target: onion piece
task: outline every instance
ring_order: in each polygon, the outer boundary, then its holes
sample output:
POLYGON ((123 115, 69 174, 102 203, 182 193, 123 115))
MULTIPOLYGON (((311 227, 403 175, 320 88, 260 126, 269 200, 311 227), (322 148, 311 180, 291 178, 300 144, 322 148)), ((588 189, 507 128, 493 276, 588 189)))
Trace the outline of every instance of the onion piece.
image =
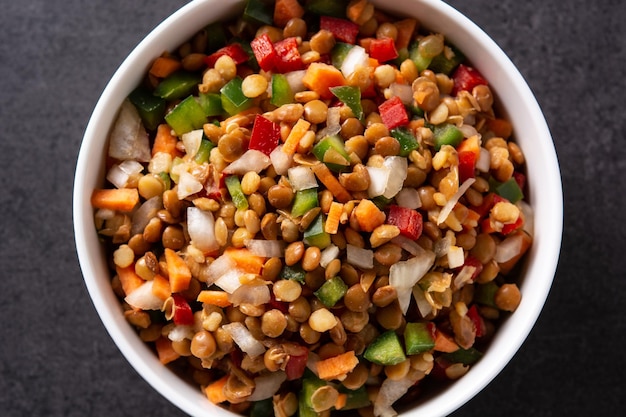
POLYGON ((265 304, 270 302, 271 295, 268 286, 263 284, 264 285, 242 285, 231 294, 229 294, 228 299, 235 307, 244 304, 249 304, 257 306, 265 304))
POLYGON ((320 265, 324 268, 326 268, 331 261, 338 258, 340 252, 340 248, 333 244, 332 244, 327 247, 321 252, 320 265))
POLYGON ((390 156, 385 158, 384 165, 389 171, 387 185, 383 194, 384 197, 389 199, 395 197, 402 188, 408 172, 408 165, 407 158, 398 156, 390 156))
POLYGON ((206 253, 219 249, 219 245, 215 236, 214 218, 212 212, 202 210, 196 207, 189 207, 187 210, 187 227, 191 242, 196 248, 206 253))
POLYGON ((433 310, 432 306, 425 297, 423 290, 417 285, 412 288, 412 293, 419 311, 422 317, 427 317, 433 310))
POLYGON ((346 247, 347 258, 347 262, 354 266, 359 267, 363 269, 369 269, 373 268, 373 264, 374 256, 372 250, 360 248, 351 244, 347 244, 346 247))
POLYGON ((293 189, 296 191, 304 190, 318 187, 318 182, 317 184, 316 178, 312 170, 309 166, 304 166, 300 165, 300 166, 293 167, 288 169, 288 177, 293 189))
POLYGON ((396 289, 398 296, 398 301, 401 309, 406 315, 410 302, 411 290, 415 285, 430 269, 433 265, 436 257, 434 252, 424 250, 423 252, 405 261, 401 261, 394 264, 390 267, 389 274, 389 284, 396 289))
POLYGON ((182 200, 189 196, 190 196, 199 192, 203 189, 203 185, 195 176, 190 173, 186 171, 182 171, 180 174, 177 186, 177 195, 180 201, 182 200))
POLYGON ((373 412, 375 417, 392 417, 398 414, 392 407, 393 403, 405 395, 408 391, 419 379, 423 378, 424 373, 418 370, 410 370, 408 374, 403 378, 398 380, 393 380, 388 378, 383 381, 374 402, 374 408, 373 412))
POLYGON ((160 310, 163 304, 163 300, 155 295, 152 290, 154 281, 146 281, 141 285, 127 295, 124 300, 127 303, 134 308, 144 310, 160 310))
POLYGON ((277 257, 283 257, 284 253, 285 245, 283 241, 277 240, 250 239, 245 242, 245 246, 249 249, 252 254, 259 256, 268 258, 277 257))
POLYGON ((402 235, 398 235, 390 241, 390 242, 399 246, 414 256, 424 251, 424 249, 415 241, 402 235))
POLYGON ((508 237, 498 244, 496 248, 496 252, 494 256, 494 260, 499 263, 503 263, 508 261, 516 256, 520 254, 521 250, 522 250, 523 238, 520 234, 515 234, 508 237))
POLYGON ((227 174, 243 175, 248 172, 251 171, 258 173, 270 166, 272 162, 269 157, 262 152, 254 149, 248 149, 241 157, 234 161, 225 168, 223 172, 227 174))
POLYGON ((385 191, 390 174, 389 170, 384 167, 376 167, 366 166, 370 179, 370 183, 368 189, 368 197, 373 198, 382 195, 385 191))
POLYGON ((475 181, 475 178, 467 178, 459 187, 457 191, 446 203, 441 210, 438 216, 437 221, 437 225, 439 225, 445 221, 452 210, 460 198, 475 181))
POLYGON ((341 130, 340 120, 341 118, 340 111, 340 107, 336 106, 332 107, 329 107, 327 113, 326 127, 320 130, 316 134, 316 139, 320 140, 328 136, 332 136, 338 134, 341 130))
POLYGON ((478 160, 476 162, 476 168, 481 172, 485 173, 489 172, 490 166, 490 155, 488 150, 482 147, 481 146, 478 160))
POLYGON ((534 233, 534 213, 532 207, 528 203, 523 200, 519 200, 516 204, 520 210, 523 216, 524 223, 523 224, 522 229, 526 232, 532 237, 534 233))
POLYGON ((236 263, 227 255, 221 255, 212 262, 209 266, 206 274, 207 280, 206 284, 210 286, 212 284, 228 272, 236 268, 236 263))
POLYGON ((279 144, 270 154, 270 159, 275 171, 279 175, 283 175, 287 174, 288 170, 292 163, 293 157, 288 155, 282 151, 283 144, 279 144))
POLYGON ((354 45, 347 54, 341 66, 341 71, 345 78, 349 76, 354 72, 356 68, 360 66, 364 67, 368 67, 369 61, 369 56, 364 48, 358 45, 354 45))
POLYGON ((286 375, 284 371, 271 372, 265 375, 262 375, 254 378, 254 382, 255 388, 253 392, 245 401, 258 401, 270 398, 275 394, 286 379, 286 375))
POLYGON ((191 340, 195 334, 194 330, 192 325, 174 325, 171 329, 167 335, 168 339, 175 342, 179 342, 185 339, 191 340))
POLYGON ((307 70, 297 70, 290 72, 284 74, 293 94, 306 90, 306 88, 302 80, 307 70))
POLYGON ((465 285, 466 283, 470 282, 476 270, 476 266, 465 265, 457 275, 454 280, 454 287, 458 289, 465 285))
POLYGON ((162 202, 162 198, 159 196, 155 196, 145 201, 133 214, 131 221, 132 222, 131 233, 132 236, 143 232, 144 229, 151 219, 156 216, 159 210, 163 208, 162 202))
POLYGON ((392 96, 397 96, 401 100, 404 105, 411 105, 413 101, 413 92, 411 84, 401 84, 393 82, 389 87, 392 96))
POLYGON ((141 162, 148 162, 151 157, 151 153, 148 134, 142 124, 141 119, 134 105, 126 98, 123 102, 109 138, 109 146, 108 153, 110 157, 119 160, 135 160, 141 162))
POLYGON ((408 208, 413 209, 417 209, 423 205, 419 196, 419 192, 414 188, 402 188, 398 193, 395 198, 396 202, 399 206, 408 208))
POLYGON ((453 245, 451 245, 448 250, 447 253, 448 267, 454 269, 463 266, 465 261, 463 248, 453 245))
POLYGON ((201 143, 203 135, 203 129, 197 129, 183 134, 181 138, 185 148, 186 155, 190 158, 194 158, 200 148, 201 143))
POLYGON ((134 160, 127 160, 117 164, 113 165, 109 170, 106 179, 118 188, 124 188, 126 187, 131 176, 136 175, 142 172, 144 168, 142 164, 134 160))
POLYGON ((226 292, 230 294, 234 293, 242 284, 239 277, 245 273, 237 268, 229 269, 229 270, 218 278, 214 283, 216 285, 226 292))
POLYGON ((233 322, 222 326, 223 329, 230 334, 234 341, 242 351, 246 353, 252 358, 259 356, 265 352, 265 347, 257 340, 253 336, 243 323, 239 322, 233 322))

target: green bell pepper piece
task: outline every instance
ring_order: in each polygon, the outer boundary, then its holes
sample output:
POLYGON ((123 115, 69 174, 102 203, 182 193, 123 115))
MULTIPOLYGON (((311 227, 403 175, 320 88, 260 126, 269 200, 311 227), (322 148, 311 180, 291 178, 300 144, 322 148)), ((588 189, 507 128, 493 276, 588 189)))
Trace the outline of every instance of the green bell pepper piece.
POLYGON ((404 361, 406 357, 399 339, 394 330, 388 330, 376 338, 368 347, 363 354, 364 358, 373 363, 384 365, 394 365, 404 361))
POLYGON ((355 390, 351 390, 346 388, 345 386, 341 385, 338 389, 339 392, 347 395, 346 403, 342 410, 349 410, 360 409, 366 407, 371 404, 367 390, 367 389, 364 385, 359 388, 355 390))
POLYGON ((206 117, 202 108, 194 96, 188 96, 188 97, 175 106, 165 117, 165 120, 178 136, 196 129, 200 129, 206 122, 206 117))
POLYGON ((319 214, 309 227, 304 233, 304 243, 310 246, 315 246, 321 249, 325 248, 331 244, 330 234, 326 233, 324 229, 324 221, 323 214, 319 214))
POLYGON ((170 175, 166 172, 160 172, 158 175, 161 180, 163 181, 164 185, 164 190, 167 190, 171 189, 171 180, 170 175))
POLYGON ((294 95, 288 82, 286 76, 282 74, 277 73, 272 75, 271 80, 271 96, 270 103, 278 107, 279 107, 285 104, 293 103, 294 99, 294 95))
POLYGON ((484 354, 476 349, 476 348, 472 347, 468 349, 463 349, 461 348, 453 352, 442 355, 445 360, 452 363, 461 363, 465 365, 472 365, 476 363, 484 354))
POLYGON ((318 389, 326 385, 326 382, 320 379, 310 372, 306 372, 304 377, 302 380, 302 387, 298 398, 299 402, 298 413, 299 417, 317 417, 320 415, 313 410, 313 406, 311 400, 313 393, 318 389))
POLYGON ((342 42, 337 42, 331 51, 331 61, 332 65, 339 69, 340 69, 348 53, 354 46, 354 45, 348 43, 342 42))
POLYGON ((174 100, 183 98, 193 93, 194 90, 201 81, 201 76, 198 74, 182 70, 173 73, 158 84, 153 94, 166 100, 174 100))
POLYGON ((274 414, 273 406, 273 402, 271 397, 264 400, 258 401, 253 402, 251 408, 250 406, 250 410, 249 417, 266 417, 274 414))
POLYGON ((345 145, 342 139, 336 135, 331 136, 327 136, 315 145, 312 150, 313 153, 316 158, 327 165, 329 169, 338 172, 347 169, 350 165, 350 158, 345 148, 345 145))
POLYGON ((421 322, 415 322, 411 323, 407 323, 405 327, 404 333, 405 347, 407 355, 414 355, 428 351, 434 348, 435 342, 431 331, 429 327, 429 323, 421 322))
POLYGON ((338 86, 336 87, 331 87, 330 90, 336 97, 351 109, 354 115, 358 120, 363 121, 364 115, 361 100, 361 92, 359 87, 355 86, 338 86))
POLYGON ((465 57, 460 50, 452 45, 447 45, 452 52, 452 56, 447 56, 445 52, 438 55, 433 58, 428 68, 437 73, 442 73, 448 75, 450 75, 459 65, 465 61, 465 57))
POLYGON ((282 269, 280 273, 280 278, 285 279, 289 279, 297 281, 302 284, 306 283, 305 282, 306 272, 300 266, 296 265, 289 266, 285 265, 282 269))
POLYGON ((239 179, 236 175, 232 175, 225 178, 225 183, 232 200, 235 206, 239 210, 244 210, 248 209, 248 202, 245 195, 242 190, 241 184, 239 179))
POLYGON ((325 15, 340 18, 346 18, 346 10, 348 2, 347 0, 307 0, 305 4, 305 10, 312 13, 319 15, 325 15))
POLYGON ((247 0, 243 15, 244 20, 253 23, 261 25, 273 25, 273 10, 272 6, 267 2, 260 0, 247 0))
POLYGON ((522 199, 523 199, 524 195, 515 178, 511 178, 506 181, 502 183, 495 185, 494 190, 498 195, 506 199, 513 204, 522 199))
POLYGON ((194 158, 194 161, 198 164, 202 164, 209 161, 211 151, 216 145, 211 141, 203 134, 203 138, 200 145, 199 149, 194 158))
POLYGON ((249 108, 253 105, 253 100, 244 95, 242 89, 242 81, 241 77, 237 76, 230 81, 220 90, 221 94, 221 101, 223 109, 231 116, 239 113, 249 108))
POLYGON ((224 111, 222 107, 221 95, 214 93, 199 93, 198 97, 198 101, 204 112, 207 117, 218 116, 222 115, 224 111))
POLYGON ((324 283, 314 294, 325 306, 331 308, 347 293, 348 287, 341 278, 337 276, 330 279, 324 282, 324 283))
POLYGON ((223 24, 219 22, 215 22, 207 26, 205 29, 207 36, 207 52, 213 52, 225 46, 228 40, 227 33, 225 29, 223 24))
POLYGON ((311 209, 319 206, 318 199, 318 192, 317 188, 309 188, 311 189, 300 190, 296 192, 293 203, 291 212, 291 216, 295 218, 303 215, 311 209))
POLYGON ((454 147, 458 146, 463 139, 463 134, 456 126, 447 123, 442 125, 434 127, 433 138, 436 152, 437 150, 438 152, 443 145, 450 145, 454 147))
POLYGON ((495 293, 498 291, 499 287, 495 282, 491 281, 484 284, 479 284, 475 286, 474 301, 479 304, 497 308, 494 300, 495 298, 495 293))
POLYGON ((137 88, 129 95, 129 99, 136 108, 142 120, 144 126, 147 130, 154 131, 162 121, 166 110, 166 100, 156 96, 149 90, 145 87, 141 86, 137 88))
POLYGON ((432 58, 426 57, 421 54, 419 50, 419 42, 414 42, 409 49, 409 58, 413 61, 416 66, 419 73, 428 68, 432 61, 432 58))
POLYGON ((391 130, 391 136, 395 138, 399 142, 400 146, 400 151, 399 156, 408 157, 411 151, 415 150, 420 146, 417 140, 410 130, 404 127, 399 127, 391 130))

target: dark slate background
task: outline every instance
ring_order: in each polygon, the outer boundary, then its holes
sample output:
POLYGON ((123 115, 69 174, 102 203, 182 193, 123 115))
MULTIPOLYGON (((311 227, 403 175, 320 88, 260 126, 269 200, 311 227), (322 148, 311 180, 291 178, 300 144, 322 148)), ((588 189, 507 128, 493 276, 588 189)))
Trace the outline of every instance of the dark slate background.
MULTIPOLYGON (((0 158, 3 188, 0 192, 0 312, 0 414, 4 416, 173 416, 182 414, 141 379, 120 354, 100 322, 83 283, 74 247, 71 206, 74 169, 82 134, 101 91, 125 56, 155 25, 186 2, 181 0, 25 0, 4 2, 0 16, 0 158)), ((563 248, 554 284, 543 313, 519 353, 488 387, 453 415, 458 416, 558 416, 617 415, 625 408, 624 347, 626 340, 624 252, 626 229, 624 114, 626 47, 626 2, 619 0, 586 1, 578 0, 448 0, 477 23, 509 54, 535 93, 551 129, 561 165, 565 201, 563 248)))

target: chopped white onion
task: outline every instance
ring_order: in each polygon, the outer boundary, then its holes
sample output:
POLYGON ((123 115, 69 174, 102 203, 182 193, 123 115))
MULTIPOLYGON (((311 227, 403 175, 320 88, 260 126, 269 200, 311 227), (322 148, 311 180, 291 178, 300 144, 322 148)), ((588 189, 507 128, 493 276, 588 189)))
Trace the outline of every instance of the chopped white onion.
POLYGON ((171 168, 173 159, 172 160, 172 155, 166 152, 157 152, 151 159, 148 165, 148 170, 150 173, 154 173, 158 174, 162 172, 169 173, 171 168))
POLYGON ((448 268, 457 268, 463 265, 465 261, 463 248, 451 244, 447 252, 448 268))
POLYGON ((455 278, 454 283, 455 288, 460 288, 467 283, 471 281, 472 277, 476 270, 476 266, 465 265, 457 275, 455 278))
POLYGON ((447 255, 449 250, 451 246, 451 241, 449 237, 447 236, 442 237, 444 238, 439 239, 434 243, 433 250, 437 258, 440 258, 447 255))
POLYGON ((340 251, 339 247, 333 244, 332 244, 327 247, 321 252, 320 265, 324 268, 326 268, 331 261, 338 258, 340 251))
POLYGON ((457 191, 447 202, 441 210, 438 216, 437 225, 439 225, 445 221, 452 210, 460 198, 475 181, 475 178, 468 178, 459 187, 457 191))
POLYGON ((496 248, 496 253, 494 256, 494 260, 499 263, 503 263, 508 261, 521 253, 523 241, 523 236, 519 234, 515 234, 508 237, 498 244, 496 248))
POLYGON ((182 171, 180 174, 177 186, 177 195, 180 201, 191 195, 195 194, 199 192, 203 189, 203 185, 195 176, 190 173, 186 171, 182 171))
POLYGON ((120 167, 117 163, 111 167, 107 173, 106 180, 112 184, 119 189, 124 188, 127 186, 130 175, 122 169, 120 167))
POLYGON ((390 156, 385 158, 384 165, 390 172, 388 179, 387 185, 383 194, 384 197, 389 199, 394 197, 403 187, 404 182, 407 176, 408 166, 407 158, 398 156, 390 156))
POLYGON ((257 340, 253 336, 243 323, 239 322, 233 322, 222 326, 223 329, 230 334, 234 341, 242 351, 246 353, 252 358, 259 356, 265 352, 265 347, 257 340))
POLYGON ((476 162, 476 168, 481 172, 485 173, 489 172, 490 166, 490 155, 488 150, 482 147, 480 149, 480 153, 477 161, 476 162))
POLYGON ((403 235, 399 235, 391 240, 391 243, 395 244, 399 246, 414 256, 424 251, 424 249, 415 241, 403 235))
POLYGON ((209 266, 207 270, 207 285, 211 285, 227 272, 236 268, 236 264, 229 255, 221 255, 212 262, 209 266))
POLYGON ((306 90, 306 88, 302 80, 307 70, 298 70, 290 72, 284 74, 293 94, 306 90))
POLYGON ((368 197, 373 198, 382 195, 385 191, 388 181, 390 173, 388 169, 384 167, 378 167, 366 166, 370 179, 370 183, 368 189, 368 197))
POLYGON ((234 269, 229 269, 226 273, 222 274, 214 283, 216 285, 226 292, 230 294, 234 293, 241 285, 240 277, 244 272, 236 268, 232 268, 234 269))
POLYGON ((191 239, 191 243, 198 249, 206 253, 214 251, 218 249, 219 245, 215 236, 214 218, 212 212, 202 210, 196 207, 189 207, 187 210, 187 222, 188 232, 191 239))
POLYGON ((283 175, 287 174, 288 170, 292 163, 293 158, 289 155, 282 151, 283 144, 279 144, 270 154, 270 159, 275 171, 279 175, 283 175))
POLYGON ((403 104, 407 105, 411 105, 413 101, 413 92, 411 84, 401 84, 393 82, 389 87, 392 96, 397 96, 401 100, 403 104))
POLYGON ((288 169, 288 177, 293 189, 297 191, 318 187, 318 182, 317 184, 316 178, 311 168, 308 166, 299 165, 288 169))
POLYGON ((471 125, 467 124, 463 124, 459 126, 458 127, 458 128, 461 132, 463 134, 464 138, 468 138, 477 135, 479 135, 475 127, 471 125))
POLYGON ((266 285, 242 285, 227 297, 234 306, 238 306, 242 304, 248 304, 257 306, 269 303, 271 297, 269 287, 266 285))
POLYGON ((411 370, 406 376, 399 380, 395 380, 388 378, 383 381, 374 402, 374 407, 373 412, 375 417, 392 417, 397 416, 398 413, 392 408, 393 403, 394 403, 408 392, 408 391, 419 379, 423 377, 423 373, 418 370, 411 370))
POLYGON ((373 262, 374 258, 372 250, 360 248, 351 244, 347 244, 346 247, 347 258, 347 262, 355 266, 359 267, 363 269, 369 269, 373 268, 373 262))
POLYGON ((423 290, 417 285, 413 287, 412 292, 414 298, 416 302, 417 307, 422 317, 425 317, 432 312, 433 308, 432 306, 425 297, 423 290))
POLYGON ((143 232, 144 229, 150 220, 157 215, 158 211, 163 207, 162 202, 162 198, 159 196, 155 196, 145 201, 133 214, 131 220, 132 224, 131 231, 131 235, 135 235, 143 232))
POLYGON ((259 256, 268 258, 275 257, 284 257, 284 252, 285 246, 283 241, 277 240, 250 239, 245 242, 245 246, 249 249, 252 254, 259 256))
POLYGON ((125 301, 134 308, 144 310, 160 310, 163 304, 163 300, 155 295, 152 290, 154 281, 146 281, 125 297, 125 301))
POLYGON ((174 342, 178 342, 182 341, 186 339, 191 340, 195 334, 195 332, 192 325, 173 325, 167 336, 170 340, 174 342))
POLYGON ((414 188, 410 187, 408 188, 404 188, 397 194, 395 198, 396 202, 399 206, 408 208, 412 209, 416 209, 420 208, 422 204, 421 200, 419 196, 419 192, 414 188))
POLYGON ((151 157, 151 153, 148 134, 142 124, 141 119, 134 105, 126 98, 122 104, 109 138, 109 146, 108 153, 110 157, 119 160, 135 160, 141 162, 148 162, 151 157))
POLYGON ((349 76, 354 72, 356 68, 360 66, 367 67, 369 62, 369 56, 364 48, 358 45, 354 45, 346 55, 344 60, 341 66, 341 71, 345 78, 349 76))
POLYGON ((185 148, 185 152, 188 158, 194 158, 200 148, 203 135, 203 129, 197 129, 183 134, 181 138, 185 148))
POLYGON ((255 377, 254 382, 255 387, 253 393, 245 401, 259 401, 270 398, 275 394, 286 379, 286 375, 284 371, 271 372, 267 374, 255 377))
POLYGON ((254 149, 249 149, 239 158, 226 167, 223 172, 227 174, 243 175, 249 171, 253 171, 259 173, 266 168, 272 163, 269 157, 262 152, 254 149))
POLYGON ((389 284, 396 289, 398 296, 398 301, 401 309, 405 314, 408 309, 410 301, 411 290, 415 285, 431 268, 436 258, 434 252, 424 250, 424 251, 411 258, 406 261, 401 261, 394 264, 390 267, 389 276, 389 284))
POLYGON ((95 212, 94 216, 96 219, 105 220, 109 220, 114 218, 116 214, 116 210, 106 209, 99 209, 95 212))
POLYGON ((528 203, 523 200, 519 200, 516 204, 522 213, 524 221, 522 229, 526 232, 532 237, 534 233, 534 213, 532 207, 528 203))

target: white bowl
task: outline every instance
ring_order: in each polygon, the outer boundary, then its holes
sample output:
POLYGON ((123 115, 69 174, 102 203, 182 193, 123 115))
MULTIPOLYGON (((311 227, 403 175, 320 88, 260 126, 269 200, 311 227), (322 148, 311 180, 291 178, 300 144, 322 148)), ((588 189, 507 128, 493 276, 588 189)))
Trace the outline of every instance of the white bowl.
MULTIPOLYGON (((543 307, 553 279, 560 251, 562 228, 562 193, 559 167, 550 132, 536 100, 522 76, 502 50, 476 25, 450 6, 440 1, 425 0, 371 1, 388 12, 415 17, 428 29, 441 33, 464 52, 472 64, 488 79, 503 112, 514 125, 515 139, 526 155, 529 192, 527 198, 534 210, 534 240, 523 267, 522 301, 519 307, 497 331, 496 336, 482 359, 463 377, 438 394, 405 411, 403 415, 424 417, 446 415, 460 407, 486 386, 509 362, 528 335, 543 307)), ((197 416, 213 413, 219 416, 233 416, 229 412, 209 402, 198 387, 189 385, 160 363, 156 357, 123 317, 120 303, 112 291, 107 263, 95 229, 90 197, 92 190, 102 185, 104 174, 103 158, 107 136, 121 102, 140 82, 151 61, 165 50, 173 50, 208 23, 236 15, 241 9, 243 2, 234 0, 195 0, 181 8, 158 26, 135 48, 112 77, 95 108, 86 130, 77 162, 73 202, 75 237, 79 261, 89 293, 104 325, 122 353, 139 374, 160 393, 186 413, 197 416)))

